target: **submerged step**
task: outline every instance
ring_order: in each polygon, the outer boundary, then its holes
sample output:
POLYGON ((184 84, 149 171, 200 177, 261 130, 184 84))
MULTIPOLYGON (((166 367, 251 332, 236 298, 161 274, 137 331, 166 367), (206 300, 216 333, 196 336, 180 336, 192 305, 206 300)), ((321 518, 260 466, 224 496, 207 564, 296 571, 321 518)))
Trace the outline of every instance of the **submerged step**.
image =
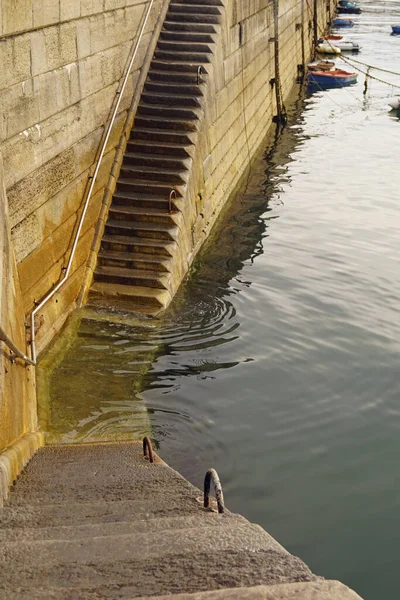
MULTIPOLYGON (((156 316, 168 305, 171 299, 170 293, 166 290, 155 289, 151 287, 131 286, 120 284, 95 281, 90 290, 88 304, 93 306, 108 307, 114 307, 118 309, 133 311, 137 310, 143 313, 156 316)), ((154 487, 149 485, 149 493, 148 502, 154 493, 154 487)), ((129 493, 125 497, 134 500, 135 496, 129 493)), ((109 500, 119 499, 111 495, 109 500)))
POLYGON ((150 287, 158 289, 169 289, 170 277, 164 273, 153 270, 138 269, 114 266, 106 265, 98 265, 95 270, 94 277, 95 281, 101 281, 111 283, 116 283, 124 285, 150 287))

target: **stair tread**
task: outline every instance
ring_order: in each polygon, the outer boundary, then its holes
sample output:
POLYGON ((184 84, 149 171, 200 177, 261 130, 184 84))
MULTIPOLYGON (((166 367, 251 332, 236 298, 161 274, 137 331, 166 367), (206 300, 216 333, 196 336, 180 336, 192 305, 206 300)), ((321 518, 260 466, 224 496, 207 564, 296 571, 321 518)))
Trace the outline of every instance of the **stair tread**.
POLYGON ((101 249, 98 256, 101 258, 108 259, 122 260, 136 262, 142 262, 147 264, 150 263, 166 267, 169 265, 169 259, 160 255, 154 255, 135 252, 136 253, 127 252, 123 252, 101 249))
POLYGON ((97 265, 95 270, 97 274, 113 275, 117 275, 123 277, 135 277, 143 279, 165 279, 169 276, 164 272, 158 271, 154 271, 143 269, 137 269, 125 267, 121 267, 106 265, 97 265))
MULTIPOLYGON (((97 282, 92 285, 91 290, 95 292, 107 292, 108 295, 122 295, 136 297, 146 297, 159 298, 170 294, 165 290, 150 287, 140 286, 130 286, 122 284, 118 284, 105 282, 97 282)), ((134 497, 130 498, 134 500, 134 497)))
POLYGON ((106 224, 115 227, 128 228, 144 230, 150 231, 171 232, 175 232, 178 227, 174 224, 167 224, 155 222, 148 222, 128 220, 116 219, 109 219, 106 224))
POLYGON ((104 234, 102 240, 108 242, 112 242, 130 245, 138 245, 147 246, 162 247, 166 249, 172 249, 176 246, 176 242, 172 240, 171 241, 152 238, 146 238, 130 236, 115 235, 109 234, 104 234))
MULTIPOLYGON (((158 144, 157 142, 157 147, 174 150, 174 149, 178 149, 182 148, 182 143, 176 142, 159 142, 158 144)), ((127 147, 131 144, 141 145, 145 145, 153 148, 154 146, 154 141, 150 140, 142 139, 144 140, 138 139, 134 140, 130 139, 128 142, 127 147)))
MULTIPOLYGON (((167 134, 182 136, 183 137, 188 137, 196 132, 184 130, 174 130, 155 128, 136 127, 133 131, 133 133, 136 131, 145 133, 149 133, 154 134, 154 133, 167 134)), ((193 144, 193 142, 188 142, 190 143, 183 144, 188 146, 193 144)), ((142 138, 137 138, 138 140, 142 138)))
MULTIPOLYGON (((145 91, 144 94, 153 97, 158 97, 162 98, 169 97, 173 100, 181 100, 179 99, 187 100, 191 100, 193 99, 193 95, 176 94, 165 92, 145 91)), ((146 106, 153 106, 153 104, 145 103, 143 104, 146 106)), ((181 107, 186 108, 190 110, 192 108, 185 105, 181 107)), ((168 107, 171 108, 181 108, 180 106, 175 106, 173 107, 168 107)), ((163 106, 161 105, 156 105, 159 106, 163 106)))

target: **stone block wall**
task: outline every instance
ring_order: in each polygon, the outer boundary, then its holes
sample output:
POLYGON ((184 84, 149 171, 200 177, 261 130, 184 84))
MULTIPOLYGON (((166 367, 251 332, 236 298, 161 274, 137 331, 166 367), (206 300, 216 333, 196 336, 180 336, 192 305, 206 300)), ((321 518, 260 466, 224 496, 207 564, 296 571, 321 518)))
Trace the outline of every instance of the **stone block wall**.
MULTIPOLYGON (((30 313, 35 300, 40 300, 60 278, 67 260, 85 192, 102 135, 116 96, 116 92, 149 0, 0 0, 0 147, 3 155, 5 187, 7 191, 12 239, 21 285, 24 313, 30 313)), ((40 349, 58 327, 77 296, 110 168, 136 84, 147 70, 150 58, 148 52, 157 29, 162 0, 155 0, 105 154, 78 247, 71 279, 39 316, 37 338, 40 349)))
MULTIPOLYGON (((209 233, 219 213, 250 163, 252 157, 272 125, 272 119, 276 112, 275 92, 269 81, 275 77, 274 20, 273 3, 269 0, 255 0, 248 2, 241 0, 226 0, 224 21, 211 73, 207 94, 205 116, 196 152, 195 163, 190 182, 189 213, 186 217, 186 228, 191 231, 193 240, 190 260, 194 256, 209 233)), ((313 16, 314 0, 279 0, 279 63, 282 93, 285 101, 294 90, 298 73, 298 65, 302 63, 302 34, 304 37, 304 53, 306 62, 311 58, 313 45, 313 16)), ((319 32, 325 30, 336 5, 335 0, 317 0, 317 9, 319 32)))

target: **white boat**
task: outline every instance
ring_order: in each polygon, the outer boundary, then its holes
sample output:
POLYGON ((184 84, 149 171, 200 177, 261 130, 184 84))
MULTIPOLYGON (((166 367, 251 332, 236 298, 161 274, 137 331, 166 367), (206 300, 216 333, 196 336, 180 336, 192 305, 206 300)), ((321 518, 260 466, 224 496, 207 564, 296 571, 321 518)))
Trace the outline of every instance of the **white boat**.
POLYGON ((391 108, 395 110, 400 109, 400 96, 398 97, 396 97, 389 100, 388 103, 391 108))
POLYGON ((316 48, 317 52, 324 54, 333 54, 337 55, 341 53, 341 50, 329 42, 322 42, 318 44, 317 44, 316 48))
POLYGON ((331 44, 336 48, 337 48, 342 52, 349 51, 354 52, 358 52, 360 49, 360 45, 354 42, 349 40, 349 41, 342 39, 344 40, 339 40, 337 41, 333 40, 328 42, 331 44))

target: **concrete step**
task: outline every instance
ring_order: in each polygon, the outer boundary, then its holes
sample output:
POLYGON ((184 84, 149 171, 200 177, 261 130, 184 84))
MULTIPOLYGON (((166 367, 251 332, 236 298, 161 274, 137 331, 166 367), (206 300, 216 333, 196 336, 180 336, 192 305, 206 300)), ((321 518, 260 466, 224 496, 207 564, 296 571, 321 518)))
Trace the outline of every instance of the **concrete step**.
POLYGON ((172 117, 161 121, 160 118, 154 117, 147 115, 135 115, 134 126, 141 128, 162 130, 166 131, 175 130, 181 132, 185 131, 190 132, 197 132, 197 120, 185 120, 178 117, 172 118, 172 117))
POLYGON ((152 270, 164 273, 170 272, 170 261, 159 256, 153 256, 148 254, 110 251, 100 250, 97 263, 99 265, 117 266, 125 268, 152 270))
MULTIPOLYGON (((186 74, 192 73, 197 76, 199 65, 199 61, 196 60, 191 63, 190 61, 183 60, 179 54, 175 59, 169 58, 165 59, 157 58, 153 58, 150 67, 150 71, 156 70, 157 71, 164 70, 170 73, 176 72, 180 72, 186 74)), ((208 74, 206 67, 202 67, 202 72, 203 76, 208 74)))
POLYGON ((170 2, 168 14, 171 13, 181 13, 188 14, 188 13, 200 15, 204 14, 211 15, 221 15, 221 11, 218 5, 201 4, 200 2, 195 3, 191 3, 185 4, 173 1, 175 2, 170 2))
MULTIPOLYGON (((112 205, 114 206, 133 207, 149 209, 153 208, 164 211, 169 210, 169 201, 167 195, 156 195, 148 193, 129 192, 116 192, 114 193, 112 205)), ((172 200, 172 207, 176 209, 179 201, 175 200, 172 200)))
POLYGON ((202 112, 200 109, 192 108, 182 108, 178 106, 175 106, 175 101, 172 106, 170 105, 165 105, 163 102, 161 105, 147 104, 142 100, 139 105, 137 114, 141 116, 148 116, 159 119, 162 122, 168 121, 172 118, 185 121, 198 120, 202 112))
POLYGON ((133 141, 144 140, 150 142, 159 142, 163 144, 166 143, 178 144, 183 147, 190 146, 194 144, 194 136, 193 132, 164 130, 160 128, 140 128, 136 126, 131 132, 130 139, 133 141))
MULTIPOLYGON (((279 584, 269 586, 261 585, 250 587, 229 588, 225 589, 203 592, 196 592, 192 594, 178 594, 174 596, 174 600, 362 600, 360 596, 343 584, 338 581, 330 580, 308 581, 307 582, 279 584)), ((171 600, 171 596, 160 595, 148 597, 148 600, 171 600)))
POLYGON ((217 30, 218 24, 202 23, 178 23, 171 21, 165 20, 163 26, 163 31, 172 31, 188 33, 203 33, 216 34, 217 30))
POLYGON ((122 252, 130 252, 147 253, 155 255, 160 255, 166 257, 172 257, 176 248, 176 243, 168 241, 162 240, 139 237, 105 234, 102 239, 101 249, 122 252))
MULTIPOLYGON (((132 286, 102 282, 94 282, 90 289, 88 303, 89 306, 94 306, 136 312, 156 316, 165 309, 171 299, 170 293, 165 290, 160 290, 149 287, 132 286)), ((109 496, 109 501, 116 497, 116 491, 109 496)), ((150 486, 148 501, 150 501, 152 494, 150 486)), ((128 492, 127 499, 135 499, 134 495, 130 496, 128 492)), ((135 497, 138 499, 140 494, 135 497)))
POLYGON ((160 40, 167 41, 173 41, 178 43, 187 42, 212 44, 216 43, 213 34, 208 33, 188 32, 181 32, 161 30, 160 35, 160 40))
POLYGON ((187 170, 173 169, 175 170, 161 168, 154 166, 138 166, 126 164, 121 165, 120 176, 126 183, 129 180, 133 181, 144 180, 151 180, 153 183, 168 184, 172 185, 170 189, 176 185, 186 184, 188 177, 187 170))
POLYGON ((72 500, 67 503, 54 504, 48 503, 39 503, 34 505, 24 504, 20 506, 6 506, 0 510, 0 525, 2 529, 9 529, 14 528, 20 530, 27 528, 66 527, 90 524, 97 524, 149 520, 154 518, 163 520, 167 518, 189 515, 198 517, 200 504, 196 498, 198 491, 194 494, 168 495, 164 498, 157 496, 149 502, 147 498, 143 500, 124 500, 109 502, 100 501, 96 502, 77 502, 72 500))
POLYGON ((230 513, 219 515, 218 513, 204 510, 198 502, 198 512, 195 514, 137 519, 135 514, 131 514, 132 519, 109 521, 104 521, 96 523, 80 523, 76 524, 72 522, 66 525, 45 525, 41 527, 5 527, 0 529, 0 543, 29 542, 51 540, 78 540, 87 538, 117 536, 128 534, 139 534, 172 531, 180 532, 186 529, 222 527, 230 528, 238 523, 247 523, 243 516, 230 513))
POLYGON ((184 95, 176 92, 170 93, 164 88, 164 90, 160 89, 156 91, 154 89, 149 91, 145 90, 142 94, 142 100, 147 106, 152 105, 174 107, 175 110, 181 108, 186 109, 191 107, 198 108, 202 108, 201 96, 193 94, 184 95))
POLYGON ((164 23, 164 27, 166 23, 178 23, 207 25, 208 24, 218 25, 221 21, 221 17, 219 15, 211 14, 194 14, 186 12, 180 12, 169 10, 167 14, 164 23))
POLYGON ((212 50, 208 44, 204 42, 200 42, 193 39, 186 41, 182 41, 182 34, 179 40, 175 39, 163 40, 164 39, 159 40, 157 46, 157 50, 163 51, 176 52, 198 53, 202 54, 207 53, 212 53, 212 50))
POLYGON ((143 140, 139 140, 134 141, 130 140, 127 145, 127 153, 148 154, 155 157, 162 156, 162 157, 179 158, 183 161, 183 164, 187 165, 187 160, 191 158, 191 153, 189 148, 178 143, 159 143, 155 145, 152 141, 143 140))
POLYGON ((176 82, 171 83, 147 80, 144 86, 145 92, 150 92, 154 93, 158 95, 166 94, 173 97, 176 95, 179 97, 193 97, 200 98, 203 96, 202 89, 200 85, 192 85, 184 83, 180 83, 176 82))
MULTIPOLYGON (((110 571, 111 564, 118 565, 125 564, 130 566, 130 575, 134 580, 135 566, 140 566, 144 560, 149 564, 155 561, 170 559, 170 572, 175 570, 180 557, 186 556, 190 564, 196 563, 202 555, 212 556, 216 559, 227 554, 245 552, 251 555, 259 553, 264 556, 264 561, 269 554, 270 570, 278 569, 282 580, 299 572, 311 579, 312 575, 306 566, 298 559, 290 555, 281 545, 258 526, 242 521, 221 520, 212 527, 194 527, 177 530, 151 531, 65 540, 46 540, 11 542, 4 542, 0 547, 1 579, 3 585, 14 585, 26 580, 25 575, 30 572, 29 582, 32 587, 43 584, 43 575, 52 586, 52 574, 55 569, 58 576, 58 586, 68 582, 73 574, 73 580, 86 581, 98 584, 91 573, 87 578, 88 563, 95 567, 95 572, 102 580, 106 574, 111 582, 116 583, 121 580, 110 571)), ((229 571, 223 567, 222 572, 224 579, 229 579, 229 571)), ((207 577, 203 589, 207 589, 207 577)))
MULTIPOLYGON (((197 5, 199 4, 199 0, 174 0, 174 4, 175 4, 192 5, 192 4, 197 5)), ((207 5, 218 6, 223 7, 223 3, 219 0, 203 0, 202 5, 207 5)))
POLYGON ((115 219, 108 219, 105 231, 107 235, 120 235, 138 237, 142 237, 147 239, 162 240, 168 241, 177 239, 179 232, 178 228, 174 225, 162 223, 115 219))
POLYGON ((158 169, 176 172, 176 171, 181 172, 187 171, 190 165, 190 161, 187 159, 168 156, 161 154, 141 152, 131 152, 125 152, 123 166, 131 167, 141 169, 141 167, 147 167, 153 169, 158 169))
POLYGON ((199 65, 202 64, 210 63, 210 55, 206 53, 197 53, 188 51, 170 50, 156 50, 154 54, 154 59, 152 60, 171 62, 195 63, 199 65))
POLYGON ((170 285, 170 275, 160 272, 152 270, 137 269, 103 265, 97 265, 94 274, 94 280, 102 282, 115 283, 124 285, 135 286, 149 287, 157 289, 169 289, 170 285))
POLYGON ((115 206, 111 205, 109 213, 110 217, 113 221, 117 219, 125 220, 154 222, 163 224, 167 226, 178 226, 181 220, 181 213, 176 210, 172 210, 171 213, 167 210, 134 207, 130 206, 115 206))
POLYGON ((148 81, 161 82, 172 85, 177 84, 181 84, 201 86, 204 82, 207 75, 202 70, 201 76, 197 74, 198 65, 196 65, 196 70, 184 72, 181 70, 174 70, 172 69, 168 70, 168 63, 163 63, 163 68, 157 69, 153 66, 148 73, 148 81))
POLYGON ((164 198, 168 201, 169 196, 172 189, 176 190, 176 195, 182 197, 183 195, 182 191, 185 186, 180 186, 178 185, 172 186, 150 180, 139 179, 135 180, 120 177, 117 182, 117 191, 130 193, 131 195, 140 194, 154 195, 159 198, 164 198))

